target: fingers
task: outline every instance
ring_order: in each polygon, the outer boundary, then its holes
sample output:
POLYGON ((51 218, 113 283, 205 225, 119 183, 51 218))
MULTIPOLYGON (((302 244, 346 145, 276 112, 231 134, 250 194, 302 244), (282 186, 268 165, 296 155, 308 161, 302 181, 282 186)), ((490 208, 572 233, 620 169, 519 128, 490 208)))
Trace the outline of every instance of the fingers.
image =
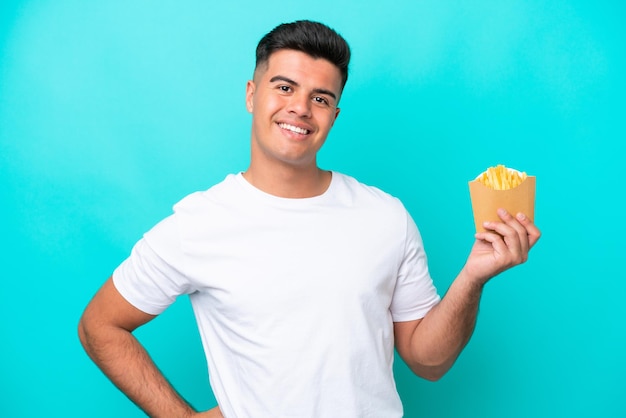
POLYGON ((508 235, 503 235, 506 242, 511 244, 512 247, 520 251, 515 253, 521 257, 521 262, 526 262, 530 245, 526 229, 520 222, 504 209, 499 209, 498 212, 499 217, 511 228, 514 230, 514 233, 508 235))
POLYGON ((480 241, 486 242, 490 244, 493 250, 494 255, 497 260, 502 260, 504 256, 508 258, 510 251, 502 236, 498 233, 488 231, 484 232, 476 233, 475 238, 480 241))
POLYGON ((506 260, 506 264, 515 265, 527 261, 529 249, 537 242, 541 234, 540 232, 528 217, 520 213, 514 217, 504 209, 498 209, 498 215, 503 222, 485 222, 484 226, 487 232, 477 234, 475 238, 487 241, 492 244, 494 251, 506 260))
POLYGON ((526 215, 522 213, 518 213, 516 217, 519 222, 523 225, 526 230, 528 235, 529 245, 531 249, 541 236, 541 232, 535 225, 526 215))

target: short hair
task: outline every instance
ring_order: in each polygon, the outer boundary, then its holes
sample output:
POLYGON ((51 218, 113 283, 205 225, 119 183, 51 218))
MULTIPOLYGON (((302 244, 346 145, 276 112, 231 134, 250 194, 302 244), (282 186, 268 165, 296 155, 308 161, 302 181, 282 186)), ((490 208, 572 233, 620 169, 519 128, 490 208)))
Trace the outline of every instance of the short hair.
POLYGON ((338 68, 342 76, 342 90, 346 83, 348 76, 348 68, 351 54, 349 46, 345 39, 334 30, 322 23, 306 20, 300 20, 290 23, 283 23, 276 27, 264 36, 259 42, 256 49, 256 69, 267 63, 272 53, 285 49, 300 51, 314 58, 326 59, 338 68))

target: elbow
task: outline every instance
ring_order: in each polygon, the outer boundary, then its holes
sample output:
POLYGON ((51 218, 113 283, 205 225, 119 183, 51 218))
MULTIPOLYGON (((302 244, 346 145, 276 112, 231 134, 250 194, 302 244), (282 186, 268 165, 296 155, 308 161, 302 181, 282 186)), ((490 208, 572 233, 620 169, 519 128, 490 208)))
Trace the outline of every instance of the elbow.
POLYGON ((438 370, 432 370, 425 373, 419 374, 420 377, 431 382, 436 382, 438 381, 446 374, 447 370, 440 371, 438 370))
POLYGON ((410 365, 410 369, 418 376, 426 380, 433 382, 439 381, 450 369, 452 365, 448 361, 440 364, 416 364, 410 365))
POLYGON ((84 349, 87 349, 88 345, 88 334, 87 329, 84 318, 83 316, 79 321, 77 331, 79 340, 84 349))
POLYGON ((423 370, 418 371, 414 371, 416 374, 422 378, 431 382, 436 382, 438 381, 446 374, 447 370, 429 370, 425 371, 423 370))
POLYGON ((93 347, 98 340, 99 330, 100 329, 97 325, 97 323, 90 319, 89 314, 88 316, 85 312, 81 317, 78 324, 77 330, 78 338, 83 348, 90 357, 92 356, 93 347))

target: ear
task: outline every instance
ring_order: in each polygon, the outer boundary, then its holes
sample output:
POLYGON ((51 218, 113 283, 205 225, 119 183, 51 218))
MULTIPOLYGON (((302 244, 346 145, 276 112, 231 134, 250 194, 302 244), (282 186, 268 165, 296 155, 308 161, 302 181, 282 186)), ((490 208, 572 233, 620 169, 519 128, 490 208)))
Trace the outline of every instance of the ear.
POLYGON ((254 81, 250 80, 247 82, 246 89, 246 107, 249 113, 253 113, 253 98, 255 90, 256 85, 255 87, 254 81))
POLYGON ((340 108, 336 108, 335 113, 335 117, 332 124, 333 126, 338 117, 340 112, 340 108))

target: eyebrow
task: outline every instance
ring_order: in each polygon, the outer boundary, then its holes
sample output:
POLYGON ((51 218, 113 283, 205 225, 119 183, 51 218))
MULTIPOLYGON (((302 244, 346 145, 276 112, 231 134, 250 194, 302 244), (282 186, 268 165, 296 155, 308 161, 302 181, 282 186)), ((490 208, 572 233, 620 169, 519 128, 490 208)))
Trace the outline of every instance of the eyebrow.
MULTIPOLYGON (((298 87, 300 84, 293 80, 287 77, 280 75, 276 75, 270 79, 271 84, 272 83, 278 81, 282 81, 294 86, 298 87)), ((314 94, 315 93, 327 95, 331 97, 335 100, 337 99, 336 94, 329 90, 324 89, 320 88, 317 88, 313 89, 314 94)))

